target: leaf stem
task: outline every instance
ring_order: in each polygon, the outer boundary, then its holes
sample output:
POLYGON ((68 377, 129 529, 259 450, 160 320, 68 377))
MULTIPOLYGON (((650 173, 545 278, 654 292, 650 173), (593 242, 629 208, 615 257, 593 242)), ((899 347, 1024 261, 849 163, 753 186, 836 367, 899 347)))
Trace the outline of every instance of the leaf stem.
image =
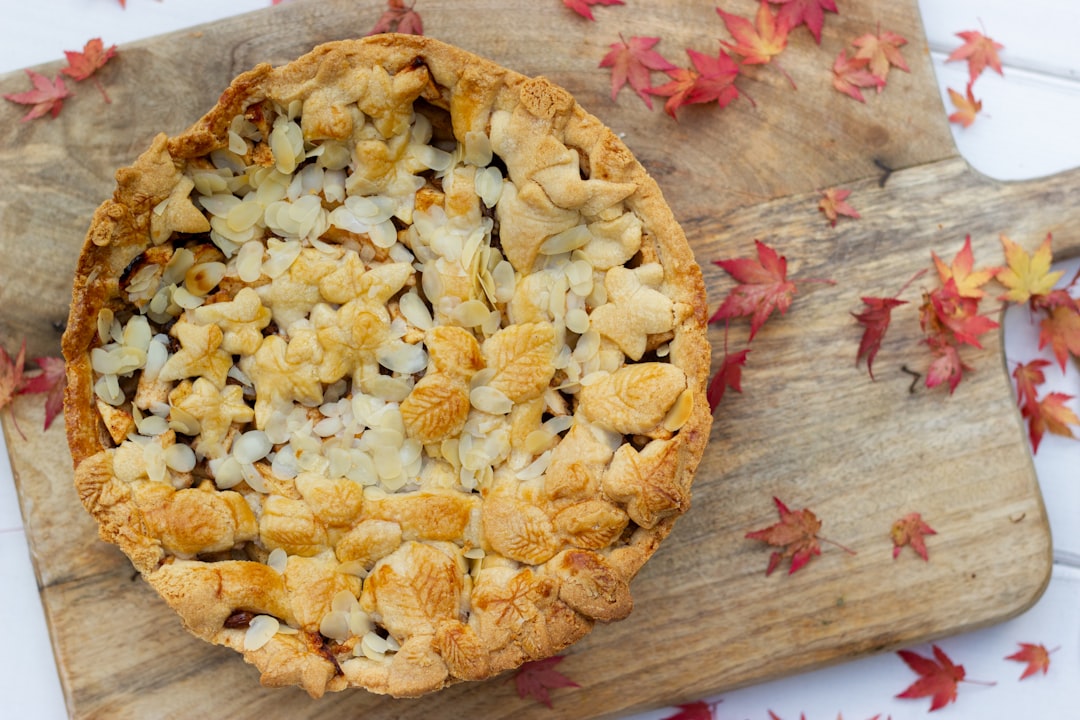
POLYGON ((816 536, 819 541, 827 543, 842 550, 850 555, 855 555, 858 553, 856 551, 848 547, 830 539, 820 536, 816 536))
POLYGON ((111 99, 106 92, 102 84, 98 78, 95 75, 92 79, 94 84, 103 96, 104 100, 107 104, 111 104, 111 99))

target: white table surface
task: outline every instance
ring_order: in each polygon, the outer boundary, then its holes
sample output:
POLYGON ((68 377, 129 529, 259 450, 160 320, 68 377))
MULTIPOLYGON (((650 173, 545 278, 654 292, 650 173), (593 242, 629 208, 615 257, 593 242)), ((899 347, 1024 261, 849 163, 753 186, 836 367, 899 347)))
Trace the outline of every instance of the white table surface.
MULTIPOLYGON (((1080 2, 1067 0, 919 0, 943 99, 948 107, 946 86, 962 91, 967 80, 966 63, 943 63, 949 52, 959 46, 957 31, 979 29, 1003 44, 1004 78, 988 71, 977 82, 975 95, 984 101, 983 112, 968 130, 952 126, 958 149, 975 169, 1000 180, 1038 177, 1080 165, 1080 46, 1074 35, 1080 24, 1080 2)), ((1028 613, 987 629, 941 640, 937 643, 957 662, 965 665, 969 678, 997 681, 995 687, 961 684, 958 701, 935 713, 938 718, 1074 718, 1080 716, 1076 692, 1080 681, 1080 442, 1047 435, 1034 461, 1049 512, 1055 548, 1055 569, 1047 592, 1028 613), (1054 651, 1049 674, 1018 681, 1023 665, 1002 660, 1018 649, 1018 642, 1043 643, 1054 651)), ((4 40, 0 45, 0 73, 61 58, 63 50, 79 50, 88 38, 102 36, 107 44, 122 43, 268 6, 271 0, 129 0, 126 12, 115 0, 53 0, 31 3, 20 0, 2 0, 4 40)), ((50 720, 67 716, 31 565, 6 450, 0 445, 0 590, 0 606, 8 620, 0 644, 0 717, 50 720)), ((805 714, 806 720, 886 718, 901 720, 926 717, 930 701, 894 699, 916 677, 893 652, 723 694, 715 711, 716 718, 769 719, 769 711, 786 720, 805 714)), ((1006 353, 1014 361, 1036 357, 1037 338, 1022 311, 1008 314, 1005 324, 1006 353)), ((1067 374, 1048 372, 1051 388, 1080 396, 1080 378, 1071 363, 1067 374)), ((676 712, 671 707, 639 716, 636 720, 659 720, 676 712)), ((1012 238, 1032 247, 1039 238, 1012 238)), ((856 0, 837 0, 840 11, 856 0)), ((1080 260, 1068 264, 1071 278, 1080 260)), ((926 655, 928 646, 911 648, 926 655)))

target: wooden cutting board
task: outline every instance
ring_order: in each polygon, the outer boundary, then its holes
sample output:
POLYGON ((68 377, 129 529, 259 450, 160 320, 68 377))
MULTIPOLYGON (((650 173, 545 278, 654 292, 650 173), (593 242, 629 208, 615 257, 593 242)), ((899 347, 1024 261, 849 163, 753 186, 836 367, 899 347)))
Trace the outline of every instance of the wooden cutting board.
MULTIPOLYGON (((724 31, 711 0, 684 0, 596 8, 597 23, 580 20, 555 0, 418 0, 427 32, 531 75, 546 74, 618 132, 659 182, 699 256, 714 309, 732 283, 710 260, 751 255, 758 237, 788 256, 791 278, 832 278, 836 285, 802 284, 787 317, 774 319, 754 338, 740 393, 725 396, 694 489, 693 507, 632 585, 637 609, 627 621, 598 628, 559 666, 583 687, 555 692, 554 710, 518 698, 506 679, 456 686, 432 697, 404 702, 353 691, 313 701, 296 689, 269 691, 233 653, 192 639, 114 547, 100 543, 72 488, 70 463, 60 423, 43 434, 40 399, 20 398, 14 407, 25 441, 4 414, 4 427, 69 712, 79 718, 212 717, 575 717, 611 716, 684 701, 782 675, 993 623, 1023 611, 1041 595, 1051 569, 1050 534, 997 332, 988 335, 984 350, 964 349, 964 360, 975 369, 952 395, 915 384, 903 368, 925 372, 930 357, 920 340, 918 292, 937 283, 927 275, 905 294, 875 365, 876 383, 854 361, 862 329, 850 318, 864 295, 891 296, 916 272, 931 267, 930 251, 951 259, 969 233, 980 265, 1002 264, 999 232, 1032 249, 1052 231, 1058 258, 1080 249, 1077 173, 1020 184, 993 182, 967 168, 951 141, 914 0, 842 2, 840 16, 828 14, 821 46, 798 29, 780 60, 798 90, 773 66, 749 68, 739 85, 755 102, 683 109, 677 123, 624 90, 613 103, 607 74, 597 63, 618 35, 662 37, 658 50, 683 64, 682 47, 715 54, 724 31), (884 92, 860 104, 831 89, 831 62, 852 39, 880 27, 904 35, 910 74, 893 70, 884 92), (822 534, 859 551, 851 556, 830 546, 802 572, 764 576, 770 550, 744 534, 776 521, 773 495, 795 508, 811 507, 824 522, 822 534), (907 549, 893 561, 889 529, 894 519, 918 511, 936 529, 927 563, 907 549), (830 227, 817 208, 820 189, 846 186, 863 217, 830 227)), ((26 337, 30 356, 56 354, 68 308, 70 276, 92 209, 112 191, 114 168, 130 163, 157 131, 178 132, 210 107, 233 76, 260 61, 285 62, 323 41, 361 35, 374 24, 384 4, 375 0, 312 0, 261 11, 191 31, 124 46, 100 75, 114 102, 81 85, 56 119, 19 123, 20 107, 0 104, 0 342, 11 351, 26 337)), ((753 0, 724 0, 725 8, 752 18, 753 0)), ((0 77, 3 93, 25 89, 24 75, 0 77)), ((723 329, 713 328, 714 370, 723 354, 723 329)), ((740 323, 728 338, 732 349, 742 348, 746 331, 740 323)))

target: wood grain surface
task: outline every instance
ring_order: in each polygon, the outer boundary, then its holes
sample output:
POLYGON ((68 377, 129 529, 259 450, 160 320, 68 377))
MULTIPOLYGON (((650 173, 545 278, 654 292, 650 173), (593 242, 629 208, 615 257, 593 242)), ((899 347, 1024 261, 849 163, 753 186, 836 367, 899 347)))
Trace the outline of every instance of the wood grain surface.
MULTIPOLYGON (((1051 565, 1049 530, 997 332, 962 356, 974 369, 953 395, 915 385, 903 367, 924 373, 930 357, 921 340, 917 309, 920 289, 935 286, 928 275, 905 294, 875 365, 876 383, 853 362, 862 330, 850 317, 864 295, 891 296, 917 271, 931 267, 930 251, 950 259, 970 233, 979 265, 1002 264, 1000 232, 1032 250, 1051 231, 1057 257, 1080 249, 1080 209, 1070 202, 1080 184, 1076 172, 1022 184, 993 182, 972 171, 956 154, 941 106, 914 0, 842 3, 842 15, 828 15, 820 47, 800 29, 780 59, 797 89, 773 66, 750 68, 739 86, 750 96, 726 108, 688 107, 675 123, 658 109, 651 112, 627 89, 612 102, 608 74, 596 64, 619 34, 660 36, 659 50, 681 64, 683 46, 714 54, 724 30, 711 1, 688 0, 596 9, 598 23, 582 21, 554 0, 483 0, 466 5, 452 0, 423 1, 426 32, 530 75, 547 75, 619 133, 660 184, 703 266, 713 309, 732 283, 710 260, 751 255, 755 237, 769 243, 789 259, 789 278, 830 278, 836 284, 802 283, 787 316, 773 319, 753 340, 740 394, 725 395, 694 488, 693 507, 632 585, 636 607, 629 620, 598 628, 570 651, 561 668, 583 687, 557 691, 553 710, 517 697, 507 678, 458 686, 418 700, 394 700, 357 691, 312 700, 298 690, 267 690, 234 653, 191 638, 116 549, 100 542, 74 491, 61 423, 43 434, 40 400, 20 397, 12 410, 27 438, 2 418, 68 708, 78 718, 546 717, 591 719, 681 702, 757 681, 998 622, 1029 607, 1045 588, 1051 565), (904 51, 911 73, 892 71, 886 91, 860 104, 832 90, 830 67, 839 51, 880 26, 910 39, 904 51), (795 508, 811 507, 824 523, 821 534, 859 551, 854 556, 830 547, 797 575, 764 574, 770 550, 744 535, 776 520, 773 495, 795 508), (888 527, 907 512, 920 512, 936 530, 926 563, 907 550, 893 561, 888 527), (821 188, 846 186, 863 217, 830 227, 816 207, 821 188)), ((381 1, 315 0, 272 8, 198 29, 125 46, 100 75, 114 103, 82 87, 56 120, 19 123, 20 108, 0 105, 0 305, 0 342, 11 351, 26 337, 29 356, 56 354, 68 309, 71 272, 93 209, 113 191, 113 170, 134 160, 157 131, 178 132, 209 108, 234 75, 261 61, 286 62, 323 41, 361 35, 376 22, 381 1)), ((22 90, 24 75, 0 76, 0 92, 22 90)), ((726 0, 725 9, 752 17, 756 2, 726 0)), ((712 329, 715 368, 723 354, 723 328, 712 329)), ((741 349, 747 329, 732 326, 728 344, 741 349)))

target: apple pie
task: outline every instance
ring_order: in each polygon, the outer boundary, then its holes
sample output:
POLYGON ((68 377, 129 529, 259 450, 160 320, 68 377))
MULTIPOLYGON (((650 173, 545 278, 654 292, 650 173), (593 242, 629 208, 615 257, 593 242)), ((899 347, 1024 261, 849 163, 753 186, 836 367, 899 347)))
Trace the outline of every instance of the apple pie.
POLYGON ((262 65, 237 77, 209 113, 177 137, 158 136, 132 166, 117 171, 115 192, 94 214, 76 270, 70 319, 63 341, 69 384, 64 406, 78 493, 106 541, 116 544, 195 636, 240 651, 268 686, 298 685, 314 696, 351 687, 414 697, 462 680, 479 680, 560 651, 599 623, 620 620, 632 610, 629 583, 688 507, 691 482, 712 422, 704 391, 709 362, 703 278, 685 238, 656 185, 618 137, 545 78, 528 78, 429 37, 384 35, 324 45, 280 68, 262 65))

